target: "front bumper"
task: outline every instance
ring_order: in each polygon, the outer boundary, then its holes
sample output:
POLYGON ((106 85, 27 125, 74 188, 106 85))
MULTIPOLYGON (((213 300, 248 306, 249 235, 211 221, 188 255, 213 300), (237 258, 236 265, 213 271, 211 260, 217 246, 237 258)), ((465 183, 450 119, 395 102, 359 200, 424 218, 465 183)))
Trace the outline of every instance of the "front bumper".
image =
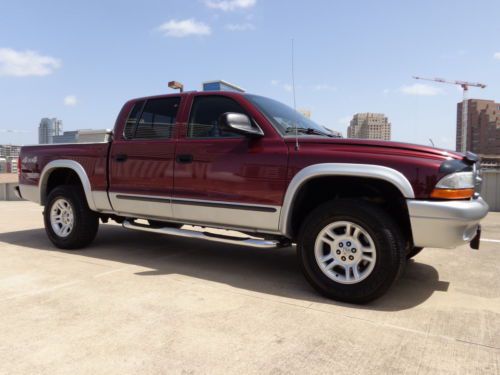
POLYGON ((487 215, 489 207, 485 201, 480 197, 464 201, 459 200, 455 201, 437 201, 407 200, 414 245, 416 247, 426 247, 453 248, 469 242, 476 236, 479 226, 479 221, 487 215))

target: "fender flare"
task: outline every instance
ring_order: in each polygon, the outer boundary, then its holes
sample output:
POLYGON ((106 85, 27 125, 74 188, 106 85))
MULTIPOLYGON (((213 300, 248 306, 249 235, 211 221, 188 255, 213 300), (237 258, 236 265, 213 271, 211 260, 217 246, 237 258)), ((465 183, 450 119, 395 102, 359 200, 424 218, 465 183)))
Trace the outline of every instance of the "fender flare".
POLYGON ((402 173, 392 168, 377 165, 345 163, 323 163, 309 166, 299 171, 290 182, 287 189, 280 214, 279 225, 279 232, 287 237, 292 237, 291 222, 291 217, 294 201, 297 194, 305 183, 315 178, 329 176, 343 176, 369 178, 383 180, 390 183, 396 187, 406 199, 411 199, 415 197, 412 185, 402 173))
POLYGON ((54 170, 64 168, 73 170, 78 176, 82 184, 83 189, 86 197, 87 203, 90 209, 96 211, 96 207, 95 203, 93 199, 90 181, 85 170, 81 164, 73 160, 61 159, 63 160, 55 160, 48 163, 44 168, 41 174, 39 182, 40 196, 40 201, 43 206, 45 203, 46 197, 46 193, 47 185, 49 177, 54 170))

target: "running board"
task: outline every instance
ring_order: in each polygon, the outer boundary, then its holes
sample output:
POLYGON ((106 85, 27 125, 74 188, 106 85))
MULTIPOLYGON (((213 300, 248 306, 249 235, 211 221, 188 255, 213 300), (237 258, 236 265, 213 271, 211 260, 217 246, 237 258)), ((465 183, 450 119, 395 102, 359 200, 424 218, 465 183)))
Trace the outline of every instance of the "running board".
POLYGON ((245 237, 242 238, 229 236, 219 235, 213 233, 196 231, 184 229, 171 228, 171 227, 156 228, 146 225, 140 224, 125 220, 122 224, 124 228, 143 231, 188 238, 201 239, 215 242, 231 244, 242 245, 257 248, 274 248, 284 246, 279 240, 268 240, 245 237))

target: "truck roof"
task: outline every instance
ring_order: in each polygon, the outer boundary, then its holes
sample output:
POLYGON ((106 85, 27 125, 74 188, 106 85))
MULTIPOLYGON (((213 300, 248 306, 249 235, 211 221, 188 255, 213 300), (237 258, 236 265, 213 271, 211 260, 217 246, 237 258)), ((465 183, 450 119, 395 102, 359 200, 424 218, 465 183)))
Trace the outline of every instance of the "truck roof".
POLYGON ((239 97, 244 96, 249 93, 243 92, 221 91, 204 91, 190 90, 192 91, 176 92, 167 94, 163 94, 147 96, 130 99, 129 101, 135 101, 153 99, 165 98, 175 96, 186 96, 194 94, 199 95, 218 95, 232 97, 239 97))

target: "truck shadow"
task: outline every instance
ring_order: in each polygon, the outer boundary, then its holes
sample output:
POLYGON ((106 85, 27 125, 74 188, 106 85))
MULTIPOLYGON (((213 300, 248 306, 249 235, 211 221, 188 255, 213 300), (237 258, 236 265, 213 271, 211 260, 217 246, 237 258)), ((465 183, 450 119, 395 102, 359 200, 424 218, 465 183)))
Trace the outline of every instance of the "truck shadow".
POLYGON ((228 285, 232 287, 254 292, 307 301, 362 309, 386 311, 396 311, 408 309, 423 303, 436 291, 447 291, 449 282, 440 281, 437 270, 432 266, 414 261, 409 262, 403 275, 384 296, 373 302, 364 306, 350 305, 323 298, 312 289, 302 275, 296 258, 295 247, 266 250, 194 240, 168 237, 161 235, 124 230, 116 225, 101 225, 96 240, 90 247, 76 252, 57 249, 48 240, 43 228, 4 233, 0 233, 0 242, 46 251, 71 254, 133 265, 150 269, 134 273, 139 276, 152 277, 159 275, 178 274, 228 285))

